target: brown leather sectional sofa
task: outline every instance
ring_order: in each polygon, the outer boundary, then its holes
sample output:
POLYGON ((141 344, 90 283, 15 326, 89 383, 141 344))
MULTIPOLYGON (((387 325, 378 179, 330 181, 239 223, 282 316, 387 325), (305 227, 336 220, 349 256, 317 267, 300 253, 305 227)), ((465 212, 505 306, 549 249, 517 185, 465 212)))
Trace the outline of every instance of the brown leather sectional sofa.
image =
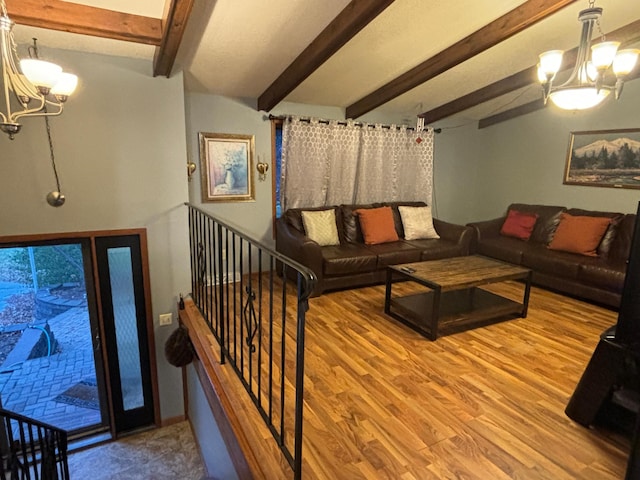
POLYGON ((534 213, 538 215, 531 237, 526 241, 501 235, 500 231, 507 215, 488 221, 470 223, 476 232, 473 252, 529 268, 533 271, 532 279, 533 283, 553 290, 616 308, 619 307, 623 288, 627 262, 629 256, 636 215, 611 212, 592 211, 555 206, 520 204, 511 204, 507 210, 534 213), (548 245, 553 238, 563 212, 574 216, 607 217, 612 220, 597 248, 597 256, 588 256, 549 249, 548 245))
POLYGON ((317 296, 327 290, 341 289, 380 283, 385 280, 386 266, 396 264, 468 255, 472 244, 474 233, 473 228, 433 219, 433 224, 441 239, 404 240, 404 232, 398 206, 426 206, 424 202, 394 202, 363 205, 345 205, 317 208, 297 209, 288 209, 276 223, 276 250, 311 269, 317 276, 317 284, 313 294, 317 296), (375 208, 382 206, 390 206, 393 212, 395 228, 400 241, 371 245, 365 245, 357 217, 353 212, 358 209, 375 208), (334 208, 340 244, 331 246, 320 246, 315 242, 306 237, 301 215, 301 210, 325 210, 334 208))

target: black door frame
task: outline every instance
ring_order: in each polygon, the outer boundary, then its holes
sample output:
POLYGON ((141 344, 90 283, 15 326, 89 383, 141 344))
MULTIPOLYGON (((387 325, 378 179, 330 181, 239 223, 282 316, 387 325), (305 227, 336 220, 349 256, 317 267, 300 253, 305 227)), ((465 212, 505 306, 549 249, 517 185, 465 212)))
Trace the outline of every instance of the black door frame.
POLYGON ((147 240, 147 233, 145 228, 134 228, 136 229, 107 230, 20 235, 0 236, 0 245, 4 247, 43 244, 57 241, 63 243, 77 242, 81 243, 89 241, 90 245, 90 265, 93 276, 92 282, 87 282, 87 288, 93 287, 87 294, 88 301, 93 298, 96 311, 90 311, 90 314, 95 314, 98 320, 99 328, 99 339, 94 335, 94 342, 99 340, 102 353, 102 362, 104 369, 104 376, 106 383, 106 391, 109 410, 109 421, 112 438, 117 438, 120 432, 116 429, 116 422, 113 404, 113 393, 110 386, 112 382, 108 359, 107 345, 102 308, 102 293, 99 281, 96 248, 96 240, 100 238, 134 236, 139 239, 139 245, 145 316, 148 354, 151 390, 151 399, 153 407, 153 417, 151 425, 160 427, 161 423, 155 342, 150 289, 150 283, 147 240))
POLYGON ((109 383, 112 394, 112 405, 115 430, 117 434, 153 424, 157 407, 154 403, 151 376, 151 355, 147 338, 146 319, 147 319, 140 238, 138 235, 120 235, 105 237, 96 237, 95 246, 101 301, 102 323, 104 330, 104 341, 107 363, 109 370, 109 383), (108 251, 115 248, 128 248, 131 255, 131 263, 138 338, 138 346, 143 396, 143 406, 125 411, 118 352, 118 333, 116 328, 114 307, 112 301, 112 290, 110 280, 110 269, 108 255, 108 251))

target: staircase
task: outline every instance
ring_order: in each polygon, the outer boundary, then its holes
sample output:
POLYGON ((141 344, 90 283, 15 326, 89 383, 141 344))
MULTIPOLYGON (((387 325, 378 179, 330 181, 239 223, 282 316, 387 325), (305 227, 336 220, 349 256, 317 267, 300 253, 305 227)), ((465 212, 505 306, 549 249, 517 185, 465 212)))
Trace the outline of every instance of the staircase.
POLYGON ((67 458, 67 435, 66 431, 39 421, 0 408, 0 415, 3 427, 0 433, 0 446, 2 453, 0 464, 0 478, 4 480, 66 480, 70 479, 67 458))

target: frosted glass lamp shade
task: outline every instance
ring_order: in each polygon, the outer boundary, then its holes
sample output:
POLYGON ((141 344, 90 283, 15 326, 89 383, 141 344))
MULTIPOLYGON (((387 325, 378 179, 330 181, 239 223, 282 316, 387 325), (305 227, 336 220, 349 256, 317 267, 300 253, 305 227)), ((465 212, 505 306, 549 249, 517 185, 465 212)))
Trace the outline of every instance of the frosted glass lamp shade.
POLYGON ((64 72, 62 72, 58 81, 51 90, 51 93, 55 95, 66 97, 72 94, 75 90, 78 82, 78 78, 76 75, 64 72))
POLYGON ((628 75, 634 68, 636 64, 638 57, 640 53, 640 50, 636 49, 627 49, 623 50, 619 50, 613 62, 613 66, 612 66, 614 73, 617 77, 628 75))
POLYGON ((543 53, 539 55, 540 63, 539 71, 540 70, 539 76, 543 75, 548 79, 546 80, 553 78, 560 68, 562 62, 563 54, 563 50, 552 50, 543 53))
POLYGON ((580 88, 575 88, 559 90, 551 93, 550 98, 554 104, 563 109, 568 110, 582 110, 591 108, 596 106, 604 100, 609 94, 611 90, 605 89, 598 90, 594 87, 582 87, 580 88))
POLYGON ((63 68, 53 63, 35 59, 24 59, 20 61, 20 67, 23 73, 31 83, 37 87, 47 88, 48 89, 53 87, 57 83, 63 68))
POLYGON ((592 46, 591 49, 592 51, 591 60, 595 68, 599 71, 606 70, 612 63, 616 55, 617 50, 621 42, 602 42, 592 46))

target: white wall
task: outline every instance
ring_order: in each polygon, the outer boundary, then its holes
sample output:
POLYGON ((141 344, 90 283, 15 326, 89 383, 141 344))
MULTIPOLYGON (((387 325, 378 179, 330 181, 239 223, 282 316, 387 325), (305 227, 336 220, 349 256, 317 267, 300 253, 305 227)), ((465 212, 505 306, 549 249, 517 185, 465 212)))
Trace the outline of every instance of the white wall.
POLYGON ((0 141, 0 235, 11 235, 146 227, 148 234, 149 258, 162 417, 169 418, 183 414, 181 371, 165 362, 163 351, 164 342, 174 327, 157 327, 157 314, 174 311, 179 292, 188 292, 190 283, 186 208, 182 204, 187 200, 185 119, 182 74, 170 78, 152 78, 150 62, 48 49, 40 52, 80 76, 79 91, 69 100, 65 114, 51 120, 56 159, 66 204, 58 209, 48 206, 45 195, 56 187, 51 167, 43 119, 25 119, 22 132, 11 142, 3 133, 0 141))
POLYGON ((568 185, 562 185, 570 132, 626 128, 640 128, 638 113, 640 94, 640 81, 627 82, 621 100, 607 99, 604 104, 590 111, 578 112, 564 112, 551 105, 542 110, 480 130, 473 125, 458 129, 446 130, 436 138, 436 194, 441 213, 459 223, 493 218, 502 215, 510 203, 517 202, 567 206, 595 210, 631 213, 636 211, 640 197, 640 190, 568 185))

